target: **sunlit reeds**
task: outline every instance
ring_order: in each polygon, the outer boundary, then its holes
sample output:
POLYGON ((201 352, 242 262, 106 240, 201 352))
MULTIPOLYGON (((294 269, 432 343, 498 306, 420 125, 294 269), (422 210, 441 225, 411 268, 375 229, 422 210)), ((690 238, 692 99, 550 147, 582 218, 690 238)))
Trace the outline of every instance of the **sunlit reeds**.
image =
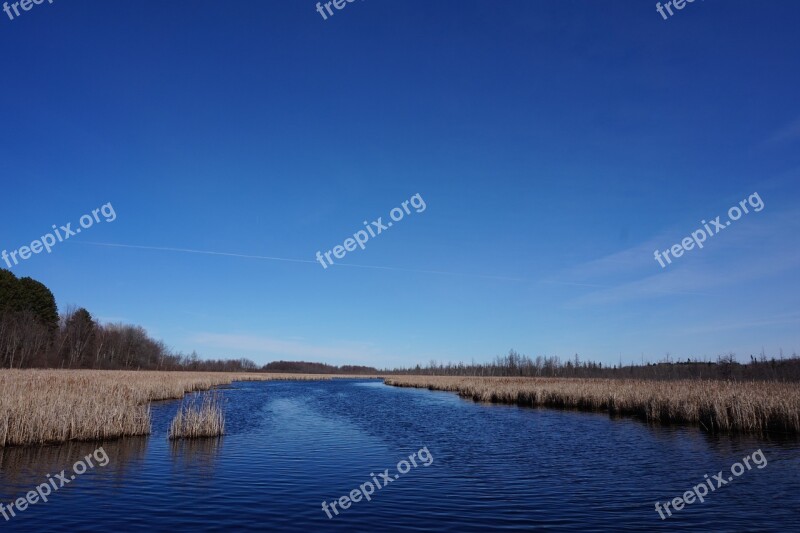
POLYGON ((0 370, 0 446, 47 444, 77 440, 101 440, 129 436, 150 434, 151 426, 149 402, 161 400, 180 399, 187 393, 206 390, 235 381, 264 380, 316 380, 342 376, 305 375, 291 374, 128 371, 64 370, 0 370))
POLYGON ((560 378, 452 377, 437 376, 401 376, 385 379, 388 385, 414 387, 457 392, 460 396, 477 401, 607 412, 616 415, 633 416, 647 421, 668 424, 696 424, 711 432, 736 432, 760 434, 769 432, 800 433, 800 387, 793 383, 683 380, 674 381, 620 380, 560 378))
POLYGON ((201 399, 194 397, 184 401, 171 424, 169 434, 170 440, 215 437, 224 436, 225 424, 224 413, 220 398, 215 394, 204 394, 201 399))

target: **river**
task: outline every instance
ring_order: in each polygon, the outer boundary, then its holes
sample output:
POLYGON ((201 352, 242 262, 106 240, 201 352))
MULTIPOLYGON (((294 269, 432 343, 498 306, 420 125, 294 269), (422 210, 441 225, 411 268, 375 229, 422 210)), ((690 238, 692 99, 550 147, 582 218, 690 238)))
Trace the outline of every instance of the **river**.
POLYGON ((509 531, 537 529, 575 531, 711 530, 715 531, 782 530, 796 528, 800 506, 800 441, 709 435, 696 428, 651 426, 636 420, 591 413, 478 404, 451 393, 390 387, 377 380, 337 380, 308 382, 244 382, 222 389, 228 430, 224 438, 173 444, 167 438, 168 426, 181 401, 160 402, 152 405, 153 435, 102 443, 71 443, 59 446, 0 449, 0 502, 11 503, 62 471, 73 472, 73 464, 102 447, 104 453, 94 455, 94 466, 42 500, 0 523, 1 531, 309 531, 509 531), (662 520, 654 505, 682 495, 723 470, 724 485, 709 491, 702 503, 696 500, 662 520), (731 466, 760 449, 766 462, 731 477, 731 466))

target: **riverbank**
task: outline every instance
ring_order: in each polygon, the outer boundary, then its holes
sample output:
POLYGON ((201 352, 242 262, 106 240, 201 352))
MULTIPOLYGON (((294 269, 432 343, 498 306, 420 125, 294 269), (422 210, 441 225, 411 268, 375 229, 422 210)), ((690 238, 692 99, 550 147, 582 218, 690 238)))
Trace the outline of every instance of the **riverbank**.
POLYGON ((460 377, 430 376, 398 376, 385 379, 387 385, 456 392, 462 397, 482 402, 574 409, 635 417, 650 422, 666 424, 694 424, 711 433, 719 432, 762 434, 772 432, 800 434, 800 389, 794 383, 710 381, 691 380, 663 381, 556 378, 460 377))
POLYGON ((187 393, 206 390, 239 381, 299 380, 317 380, 349 377, 334 375, 240 373, 127 371, 70 370, 0 370, 0 446, 51 444, 70 441, 103 440, 128 436, 149 435, 151 431, 149 403, 153 401, 180 399, 187 393))

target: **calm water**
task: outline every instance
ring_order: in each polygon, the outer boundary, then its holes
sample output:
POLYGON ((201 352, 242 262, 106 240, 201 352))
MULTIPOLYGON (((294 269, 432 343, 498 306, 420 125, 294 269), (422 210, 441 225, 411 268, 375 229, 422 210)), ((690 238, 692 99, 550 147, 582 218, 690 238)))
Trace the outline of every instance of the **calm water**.
MULTIPOLYGON (((456 531, 541 529, 595 531, 637 531, 659 529, 730 531, 797 530, 800 501, 800 443, 710 436, 689 428, 655 428, 629 419, 612 419, 604 415, 476 404, 449 393, 387 387, 377 381, 349 381, 241 383, 225 390, 228 433, 222 440, 172 446, 166 437, 168 424, 181 402, 166 402, 153 405, 153 436, 103 444, 110 463, 87 472, 50 496, 50 502, 33 505, 7 522, 0 517, 1 531, 456 531), (728 477, 731 465, 760 448, 768 460, 767 467, 749 471, 662 522, 653 505, 678 496, 722 469, 728 477), (330 520, 320 504, 338 499, 388 469, 394 481, 330 520), (426 446, 434 460, 427 468, 421 460, 404 475, 397 474, 397 463, 426 446)), ((0 449, 0 501, 8 503, 46 481, 46 475, 72 471, 72 464, 98 448, 95 442, 34 449, 0 449)))

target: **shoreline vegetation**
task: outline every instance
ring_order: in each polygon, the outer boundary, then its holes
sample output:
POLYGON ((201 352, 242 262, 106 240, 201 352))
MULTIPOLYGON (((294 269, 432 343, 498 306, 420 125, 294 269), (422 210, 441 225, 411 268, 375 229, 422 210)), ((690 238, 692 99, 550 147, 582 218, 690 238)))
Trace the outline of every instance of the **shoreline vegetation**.
POLYGON ((206 438, 223 436, 225 431, 225 419, 221 398, 215 393, 211 394, 207 393, 202 395, 202 398, 194 397, 187 401, 183 401, 170 426, 169 435, 169 440, 206 438))
POLYGON ((773 432, 796 435, 800 433, 800 389, 797 384, 768 381, 676 380, 672 381, 564 378, 473 377, 430 376, 392 376, 385 379, 386 385, 455 392, 460 396, 478 402, 509 404, 530 407, 545 407, 597 412, 633 417, 651 423, 696 425, 711 433, 744 433, 762 435, 773 432))
MULTIPOLYGON (((650 423, 695 425, 710 433, 743 433, 761 435, 769 433, 800 434, 800 390, 795 383, 766 381, 696 380, 661 380, 577 378, 487 377, 390 375, 292 374, 86 370, 1 370, 0 375, 0 447, 55 444, 73 441, 101 441, 151 434, 150 402, 183 399, 187 393, 207 391, 239 381, 312 380, 382 378, 387 386, 423 388, 454 392, 472 401, 510 404, 528 407, 545 407, 607 413, 613 416, 630 416, 650 423)), ((170 439, 224 435, 224 417, 220 402, 212 394, 186 400, 170 429, 170 439), (202 400, 210 395, 213 401, 202 400)))
POLYGON ((182 399, 186 393, 205 391, 238 381, 303 380, 319 380, 349 377, 332 375, 142 371, 76 370, 18 370, 0 369, 0 448, 10 446, 55 444, 70 441, 99 441, 131 436, 149 435, 151 431, 150 402, 182 399))

